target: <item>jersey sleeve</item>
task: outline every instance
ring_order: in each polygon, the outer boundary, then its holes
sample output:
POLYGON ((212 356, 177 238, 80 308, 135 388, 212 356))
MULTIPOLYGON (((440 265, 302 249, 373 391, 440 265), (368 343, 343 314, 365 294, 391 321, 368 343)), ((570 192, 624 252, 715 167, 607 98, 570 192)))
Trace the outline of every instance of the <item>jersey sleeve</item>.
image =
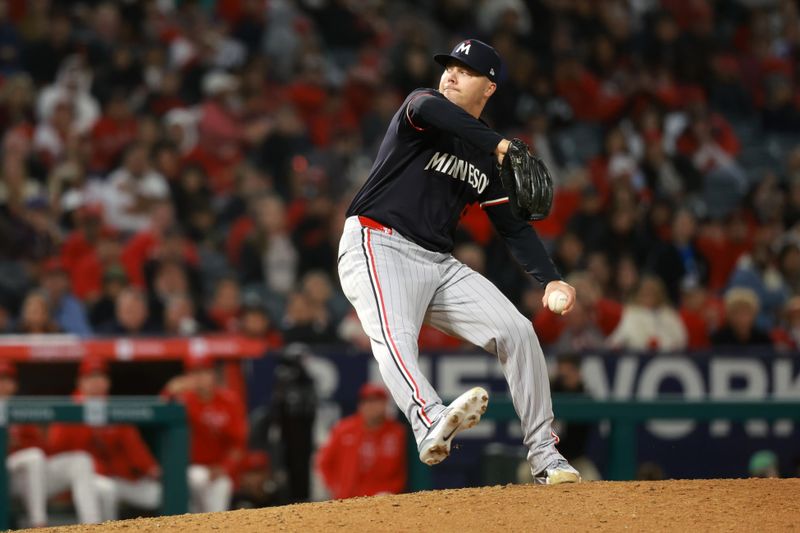
POLYGON ((417 105, 419 99, 435 95, 432 89, 417 89, 408 96, 402 111, 403 117, 402 124, 414 132, 422 132, 426 131, 431 127, 423 118, 418 110, 417 105))
POLYGON ((489 207, 509 203, 509 195, 502 186, 496 164, 494 165, 490 179, 489 184, 486 188, 480 195, 478 199, 479 206, 484 210, 489 207))
POLYGON ((416 131, 421 132, 433 128, 452 134, 476 146, 487 153, 492 153, 503 138, 481 121, 472 116, 460 107, 448 100, 437 91, 430 89, 418 89, 410 94, 404 106, 404 123, 416 131))
POLYGON ((497 231, 504 239, 512 254, 528 274, 532 275, 542 286, 546 286, 549 282, 563 279, 552 261, 540 238, 532 226, 527 222, 516 217, 507 201, 490 204, 484 207, 497 231))

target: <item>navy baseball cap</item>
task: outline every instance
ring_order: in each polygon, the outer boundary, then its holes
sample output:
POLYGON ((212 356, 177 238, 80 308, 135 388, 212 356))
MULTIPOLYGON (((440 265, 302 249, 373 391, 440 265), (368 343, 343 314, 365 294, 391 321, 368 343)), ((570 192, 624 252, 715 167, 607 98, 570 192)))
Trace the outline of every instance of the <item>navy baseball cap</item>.
POLYGON ((492 82, 496 82, 500 71, 501 62, 500 57, 496 50, 488 44, 476 39, 468 39, 456 45, 450 54, 438 54, 434 56, 434 60, 442 66, 446 66, 448 60, 453 59, 460 61, 491 80, 492 82))

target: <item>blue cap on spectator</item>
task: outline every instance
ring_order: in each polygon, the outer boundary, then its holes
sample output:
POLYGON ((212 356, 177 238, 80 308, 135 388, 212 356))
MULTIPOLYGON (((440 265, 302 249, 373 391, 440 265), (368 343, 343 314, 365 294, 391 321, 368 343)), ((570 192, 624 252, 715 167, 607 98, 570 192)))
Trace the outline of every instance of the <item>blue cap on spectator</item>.
POLYGON ((500 71, 501 62, 500 57, 496 50, 488 44, 476 39, 468 39, 456 45, 450 54, 438 54, 434 56, 434 60, 442 66, 446 66, 449 60, 454 59, 463 63, 474 70, 490 79, 492 82, 496 82, 500 71))

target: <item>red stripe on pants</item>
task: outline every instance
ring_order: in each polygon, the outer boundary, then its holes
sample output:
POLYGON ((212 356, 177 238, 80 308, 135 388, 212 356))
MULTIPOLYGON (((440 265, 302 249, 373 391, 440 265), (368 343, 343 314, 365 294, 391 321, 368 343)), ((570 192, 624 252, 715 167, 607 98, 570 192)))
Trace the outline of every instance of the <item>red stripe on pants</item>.
POLYGON ((371 228, 366 228, 367 238, 367 247, 370 257, 373 276, 377 290, 382 313, 383 322, 389 342, 391 343, 394 353, 399 361, 402 368, 406 375, 412 381, 414 395, 422 405, 420 409, 421 414, 429 424, 433 424, 424 411, 425 402, 420 395, 418 385, 407 369, 399 350, 397 348, 389 328, 381 286, 378 279, 376 265, 371 243, 371 228))

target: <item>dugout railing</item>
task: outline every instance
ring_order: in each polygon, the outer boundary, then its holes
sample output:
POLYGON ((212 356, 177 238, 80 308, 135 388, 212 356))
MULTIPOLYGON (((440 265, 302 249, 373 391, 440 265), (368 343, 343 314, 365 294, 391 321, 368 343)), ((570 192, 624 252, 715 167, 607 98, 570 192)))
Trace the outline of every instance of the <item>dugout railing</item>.
MULTIPOLYGON (((631 480, 635 478, 637 463, 637 425, 652 420, 669 420, 676 419, 700 421, 723 420, 737 421, 758 420, 787 420, 800 421, 800 400, 765 400, 751 401, 731 400, 699 401, 678 399, 632 400, 598 400, 584 396, 554 395, 553 402, 555 417, 563 421, 590 422, 598 423, 604 421, 609 423, 608 469, 607 476, 608 480, 631 480)), ((418 461, 416 445, 412 442, 409 448, 409 491, 427 490, 433 488, 431 468, 418 461)), ((493 397, 482 419, 503 422, 519 420, 510 398, 493 397)))
MULTIPOLYGON (((163 402, 157 398, 117 398, 76 403, 68 398, 24 398, 20 397, 0 402, 0 450, 8 450, 8 425, 16 424, 78 423, 99 426, 114 424, 130 424, 154 430, 154 452, 162 470, 163 496, 160 514, 173 515, 187 512, 188 500, 187 470, 188 466, 189 435, 185 410, 181 404, 163 402)), ((0 530, 8 529, 10 504, 9 483, 5 462, 0 467, 0 530)))

